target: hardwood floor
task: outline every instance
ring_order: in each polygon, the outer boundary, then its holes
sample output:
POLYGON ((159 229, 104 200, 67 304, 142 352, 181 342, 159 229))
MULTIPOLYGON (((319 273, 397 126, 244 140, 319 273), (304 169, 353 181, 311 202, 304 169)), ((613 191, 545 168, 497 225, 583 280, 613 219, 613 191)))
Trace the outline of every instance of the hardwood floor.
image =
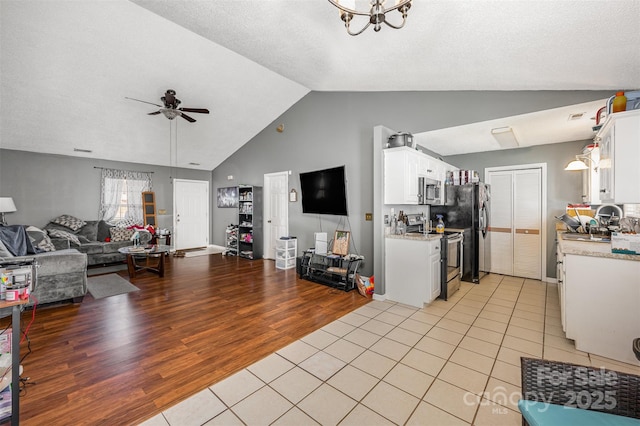
MULTIPOLYGON (((273 261, 252 261, 218 255, 185 258, 168 258, 164 279, 146 272, 131 280, 141 291, 97 300, 88 293, 81 304, 38 308, 29 332, 32 353, 22 362, 24 374, 37 384, 28 385, 20 401, 21 423, 25 425, 72 424, 76 425, 115 424, 137 424, 368 302, 356 290, 348 293, 297 278, 295 270, 276 270, 273 261)), ((22 313, 23 330, 31 320, 32 310, 22 313)), ((22 342, 21 355, 27 352, 26 342, 22 342)), ((9 322, 9 318, 3 318, 2 326, 9 322)), ((125 270, 119 275, 128 278, 125 270)))

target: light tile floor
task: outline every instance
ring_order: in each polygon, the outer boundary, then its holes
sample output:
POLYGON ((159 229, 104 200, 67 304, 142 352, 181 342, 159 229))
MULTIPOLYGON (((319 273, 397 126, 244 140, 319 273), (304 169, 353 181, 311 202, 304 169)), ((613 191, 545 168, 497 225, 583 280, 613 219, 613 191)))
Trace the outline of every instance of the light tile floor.
POLYGON ((565 338, 561 326, 557 285, 507 276, 487 275, 478 286, 463 282, 460 291, 447 301, 437 300, 422 310, 386 301, 374 301, 316 331, 144 422, 144 426, 235 425, 394 425, 522 425, 517 407, 521 387, 520 356, 539 357, 639 374, 640 367, 611 360, 576 350, 572 341, 565 338))

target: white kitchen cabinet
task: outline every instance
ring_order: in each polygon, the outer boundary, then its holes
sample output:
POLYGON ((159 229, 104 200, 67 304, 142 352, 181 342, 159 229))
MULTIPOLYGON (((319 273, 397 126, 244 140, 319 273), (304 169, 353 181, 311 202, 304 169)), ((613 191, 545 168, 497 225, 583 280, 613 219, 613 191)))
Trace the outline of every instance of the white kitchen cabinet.
POLYGON ((418 205, 418 175, 419 159, 418 152, 408 147, 384 149, 384 204, 409 204, 418 205))
POLYGON ((640 203, 640 166, 640 109, 612 114, 609 116, 595 138, 600 147, 600 156, 598 165, 599 171, 599 201, 603 203, 627 204, 635 204, 640 203))
POLYGON ((582 171, 583 177, 583 190, 582 201, 585 203, 596 204, 600 204, 600 178, 598 165, 600 161, 600 148, 591 144, 583 149, 583 154, 588 158, 585 162, 589 168, 582 171))
POLYGON ((566 337, 575 341, 575 349, 640 366, 631 349, 633 339, 640 337, 640 293, 638 278, 640 274, 640 261, 581 255, 564 253, 564 261, 563 300, 561 305, 566 323, 566 337))
POLYGON ((428 242, 429 246, 430 279, 431 295, 430 293, 429 303, 439 297, 441 293, 441 248, 442 240, 433 240, 428 242))
POLYGON ((564 304, 565 299, 564 294, 565 269, 564 262, 564 255, 561 249, 559 242, 556 241, 556 252, 557 272, 556 270, 557 278, 557 282, 559 301, 561 321, 563 332, 564 330, 566 334, 566 308, 564 304))
POLYGON ((440 238, 435 239, 392 237, 387 237, 385 243, 385 295, 386 299, 394 301, 419 308, 433 301, 439 295, 440 283, 440 238))

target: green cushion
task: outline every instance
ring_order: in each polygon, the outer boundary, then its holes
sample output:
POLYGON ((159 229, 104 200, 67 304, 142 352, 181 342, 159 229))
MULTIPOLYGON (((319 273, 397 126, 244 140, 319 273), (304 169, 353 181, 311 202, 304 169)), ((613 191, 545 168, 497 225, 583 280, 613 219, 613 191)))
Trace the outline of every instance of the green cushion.
POLYGON ((518 407, 524 418, 530 426, 573 425, 608 426, 640 426, 640 419, 637 419, 590 410, 582 409, 560 405, 528 400, 519 400, 518 407))

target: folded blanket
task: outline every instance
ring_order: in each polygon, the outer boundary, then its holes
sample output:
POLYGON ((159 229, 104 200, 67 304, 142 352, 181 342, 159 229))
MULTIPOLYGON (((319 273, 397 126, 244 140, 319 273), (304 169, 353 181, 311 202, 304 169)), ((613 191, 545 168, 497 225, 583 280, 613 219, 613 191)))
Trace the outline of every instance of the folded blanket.
POLYGON ((0 225, 0 239, 8 251, 14 256, 24 256, 28 254, 37 254, 33 246, 23 225, 12 225, 6 226, 0 225))

